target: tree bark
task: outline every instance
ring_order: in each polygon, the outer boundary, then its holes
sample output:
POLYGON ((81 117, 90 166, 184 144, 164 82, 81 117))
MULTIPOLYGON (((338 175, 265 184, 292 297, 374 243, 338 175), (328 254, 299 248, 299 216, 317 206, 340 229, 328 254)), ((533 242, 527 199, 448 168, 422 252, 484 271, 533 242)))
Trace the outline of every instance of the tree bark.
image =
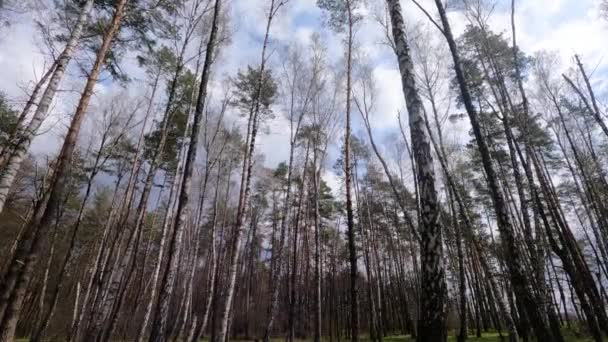
POLYGON ((167 339, 167 320, 169 313, 169 305, 173 292, 174 282, 177 272, 177 264, 179 260, 179 251, 189 209, 188 205, 191 192, 191 186, 199 136, 201 129, 201 123, 206 101, 207 90, 216 43, 220 18, 221 0, 216 0, 214 8, 211 30, 207 44, 205 60, 203 67, 197 102, 184 168, 184 175, 181 183, 175 218, 170 238, 170 243, 168 251, 168 261, 160 285, 161 289, 155 315, 155 320, 149 341, 163 341, 167 339))
POLYGON ((456 77, 467 113, 471 123, 476 142, 478 146, 496 214, 498 227, 502 238, 503 249, 506 254, 511 282, 515 293, 522 303, 533 326, 536 336, 540 340, 553 340, 553 336, 544 319, 544 313, 540 311, 541 307, 532 294, 532 289, 523 269, 522 258, 514 234, 504 198, 498 186, 496 175, 487 144, 481 130, 477 115, 477 111, 473 104, 464 72, 462 68, 459 54, 442 1, 435 0, 443 27, 443 32, 452 55, 456 77))
POLYGON ((59 269, 59 273, 57 277, 57 282, 51 292, 49 309, 43 313, 39 323, 31 337, 31 341, 36 342, 40 341, 54 311, 56 306, 59 292, 61 290, 63 277, 67 269, 67 265, 70 259, 74 249, 78 232, 82 219, 85 207, 91 192, 93 180, 98 172, 100 166, 102 153, 107 139, 107 132, 105 132, 102 138, 87 184, 84 196, 80 206, 76 220, 71 235, 67 253, 63 260, 59 269))
POLYGON ((13 150, 14 144, 18 143, 18 139, 22 131, 25 120, 31 109, 36 103, 36 101, 40 92, 50 76, 52 75, 55 70, 57 65, 57 60, 52 65, 35 85, 29 98, 18 117, 15 127, 6 141, 7 141, 6 145, 0 147, 0 170, 4 169, 4 164, 9 155, 13 150))
MULTIPOLYGON (((274 323, 276 312, 278 308, 279 284, 282 274, 282 256, 285 243, 285 239, 291 204, 291 191, 294 153, 296 145, 296 142, 302 120, 304 116, 304 110, 303 108, 298 117, 296 126, 294 131, 293 122, 291 123, 290 146, 290 150, 285 195, 285 201, 282 212, 280 227, 280 233, 278 248, 272 256, 271 266, 273 277, 270 284, 270 303, 268 320, 266 326, 264 336, 264 342, 269 342, 272 327, 274 323)), ((293 116, 293 101, 295 85, 291 95, 292 101, 291 113, 293 116)))
POLYGON ((26 232, 23 237, 23 242, 16 252, 17 261, 10 266, 8 275, 17 279, 15 286, 10 296, 5 314, 0 325, 0 341, 11 341, 14 337, 17 322, 22 306, 27 286, 33 272, 48 224, 54 215, 64 191, 67 173, 72 161, 72 156, 81 126, 84 119, 92 94, 113 39, 120 27, 125 11, 127 0, 118 0, 115 6, 115 12, 109 26, 103 34, 102 42, 97 54, 95 62, 89 76, 67 134, 50 184, 50 190, 36 206, 26 232))
POLYGON ((353 32, 354 21, 351 0, 346 0, 346 7, 348 19, 347 49, 346 53, 347 57, 346 76, 346 120, 344 150, 344 163, 346 198, 347 226, 347 233, 350 273, 350 338, 351 342, 359 342, 359 314, 358 291, 358 273, 356 239, 352 197, 351 146, 351 104, 352 82, 352 59, 354 39, 353 32))
POLYGON ((575 91, 583 102, 598 124, 602 130, 604 134, 608 137, 608 128, 604 122, 602 118, 591 84, 578 55, 575 55, 577 66, 583 77, 586 86, 588 91, 591 98, 592 106, 590 105, 588 100, 584 93, 577 87, 573 81, 565 75, 562 75, 565 80, 575 91))
POLYGON ((418 336, 417 341, 447 341, 446 313, 445 308, 447 300, 447 289, 445 281, 445 272, 443 260, 442 237, 442 228, 438 218, 440 210, 435 187, 435 178, 433 162, 429 140, 425 132, 425 126, 422 111, 424 110, 417 88, 413 72, 413 65, 405 35, 400 3, 396 0, 387 0, 392 24, 392 30, 401 77, 403 91, 409 115, 412 148, 416 163, 416 174, 419 186, 421 214, 420 230, 421 236, 421 258, 422 268, 421 311, 418 323, 418 336))
POLYGON ((271 0, 271 3, 267 19, 266 31, 262 48, 261 62, 259 70, 259 78, 254 99, 253 109, 250 115, 250 123, 251 131, 244 157, 241 178, 241 182, 237 212, 234 228, 233 236, 231 237, 230 244, 231 253, 228 265, 228 279, 225 298, 220 314, 220 328, 216 339, 221 342, 227 339, 228 335, 228 326, 238 268, 238 260, 240 252, 239 248, 248 200, 249 200, 255 144, 259 121, 260 103, 260 99, 263 83, 263 79, 266 63, 266 53, 272 19, 280 7, 284 4, 284 0, 271 0))
POLYGON ((9 192, 17 174, 30 146, 31 142, 47 114, 68 65, 74 53, 77 44, 81 37, 90 12, 93 6, 94 0, 88 0, 83 5, 75 26, 73 31, 72 31, 64 49, 58 58, 54 70, 47 87, 42 95, 40 102, 29 124, 20 134, 11 151, 5 151, 3 158, 7 160, 0 160, 0 164, 4 169, 0 179, 0 212, 2 212, 9 192))

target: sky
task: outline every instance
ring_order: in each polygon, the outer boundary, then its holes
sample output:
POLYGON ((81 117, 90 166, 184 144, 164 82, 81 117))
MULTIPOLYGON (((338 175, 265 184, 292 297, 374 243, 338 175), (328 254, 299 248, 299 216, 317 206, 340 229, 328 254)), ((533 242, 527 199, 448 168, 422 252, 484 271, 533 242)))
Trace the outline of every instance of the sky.
MULTIPOLYGON (((563 70, 571 64, 573 54, 577 53, 592 72, 592 80, 597 89, 607 89, 599 75, 608 76, 608 21, 599 17, 599 0, 519 0, 517 4, 516 19, 518 43, 523 51, 530 54, 540 50, 550 50, 559 54, 563 70)), ((358 26, 356 33, 357 44, 372 67, 378 95, 372 124, 378 140, 386 151, 394 146, 390 142, 397 129, 397 111, 405 108, 395 57, 381 42, 383 33, 379 25, 369 17, 383 5, 382 1, 368 1, 359 11, 365 18, 358 26)), ((27 87, 43 73, 46 58, 39 47, 41 39, 32 19, 40 13, 25 13, 13 17, 11 26, 0 28, 0 89, 20 108, 27 97, 27 87)), ((233 34, 230 45, 224 47, 218 59, 211 87, 219 90, 227 75, 232 75, 249 65, 259 65, 266 11, 270 0, 229 0, 230 23, 233 34)), ((338 64, 343 55, 342 37, 326 27, 323 13, 316 5, 316 0, 291 0, 279 12, 271 28, 270 61, 271 68, 281 63, 281 49, 294 42, 306 47, 314 33, 318 33, 326 44, 330 62, 338 64)), ((55 155, 58 151, 69 117, 73 112, 83 81, 73 69, 62 84, 51 114, 43 126, 41 135, 34 140, 32 151, 36 156, 55 155)), ((277 118, 268 124, 259 140, 259 150, 265 155, 264 164, 271 168, 287 159, 289 148, 289 127, 278 106, 277 118)), ((100 105, 117 93, 127 102, 144 94, 146 90, 139 86, 123 86, 110 82, 103 82, 96 87, 92 108, 100 105)), ((494 32, 503 32, 510 40, 510 0, 498 0, 489 23, 494 32)), ((407 27, 426 26, 433 30, 425 16, 408 0, 402 0, 407 27)), ((467 21, 460 12, 450 11, 449 16, 456 35, 463 31, 467 21)), ((124 70, 138 78, 144 76, 134 61, 134 56, 127 56, 123 64, 124 70)), ((445 131, 456 140, 467 132, 466 126, 448 123, 445 131)), ((90 119, 80 138, 83 142, 96 127, 90 119)), ((436 12, 432 0, 419 1, 434 17, 436 12)), ((331 185, 338 186, 338 178, 328 171, 325 176, 331 185)), ((338 149, 334 148, 328 162, 330 169, 338 149)), ((363 133, 355 118, 355 133, 363 133)))

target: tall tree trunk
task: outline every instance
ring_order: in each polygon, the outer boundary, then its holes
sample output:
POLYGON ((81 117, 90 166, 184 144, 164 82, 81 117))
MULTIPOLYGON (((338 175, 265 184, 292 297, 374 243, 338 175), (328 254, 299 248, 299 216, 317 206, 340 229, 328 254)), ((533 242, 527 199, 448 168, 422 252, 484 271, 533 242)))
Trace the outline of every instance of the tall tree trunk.
POLYGON ((436 5, 440 16, 444 35, 447 41, 453 60, 456 77, 467 113, 471 123, 476 142, 480 152, 483 166, 497 217, 497 223, 502 238, 503 248, 507 258, 510 277, 514 292, 524 306, 526 313, 532 324, 537 338, 541 340, 553 340, 552 334, 548 327, 540 308, 542 308, 533 295, 532 289, 524 271, 522 258, 516 241, 504 198, 499 188, 496 175, 487 144, 481 130, 477 115, 477 111, 473 104, 466 78, 462 68, 460 58, 442 0, 435 0, 436 5))
MULTIPOLYGON (((298 269, 298 239, 302 210, 303 196, 303 192, 305 181, 306 181, 305 172, 303 172, 301 182, 298 190, 299 196, 298 202, 296 210, 295 221, 293 224, 292 249, 292 261, 290 285, 290 301, 288 317, 288 341, 291 342, 295 341, 296 329, 296 311, 298 306, 297 301, 297 281, 299 272, 298 269)), ((308 154, 304 157, 308 160, 308 154)))
MULTIPOLYGON (((359 225, 359 230, 362 236, 364 266, 365 268, 367 284, 367 292, 369 315, 369 328, 370 339, 373 341, 381 341, 382 332, 379 328, 377 310, 377 306, 373 293, 372 295, 373 289, 374 276, 372 276, 371 266, 370 247, 371 241, 370 232, 373 226, 369 200, 370 194, 367 193, 362 195, 361 194, 358 178, 355 175, 355 197, 357 204, 358 219, 359 225), (367 227, 364 227, 364 221, 361 196, 365 197, 365 215, 367 227)), ((357 175, 357 163, 355 160, 354 165, 354 174, 357 175)))
MULTIPOLYGON (((189 116, 182 138, 183 144, 178 156, 178 162, 175 173, 175 178, 171 187, 167 210, 164 220, 158 258, 154 270, 150 287, 150 296, 144 312, 144 318, 139 327, 136 337, 136 341, 141 342, 146 338, 147 327, 151 318, 155 320, 153 311, 155 307, 158 288, 166 247, 169 230, 173 228, 173 221, 175 206, 177 198, 177 193, 183 179, 184 156, 188 139, 188 133, 192 123, 189 116)), ((169 95, 165 109, 161 139, 156 148, 155 154, 150 172, 155 169, 164 151, 164 147, 168 132, 168 125, 174 112, 172 108, 177 89, 178 82, 185 65, 184 58, 193 30, 193 26, 188 26, 187 32, 181 47, 180 51, 169 90, 169 95)), ((198 73, 200 66, 200 56, 203 44, 202 39, 199 45, 199 57, 197 61, 196 73, 198 73)), ((195 102, 194 98, 196 90, 193 89, 191 95, 191 102, 195 102)), ((146 184, 152 184, 154 176, 146 180, 146 184)), ((199 1, 195 6, 194 12, 198 10, 199 1)), ((188 114, 190 117, 191 105, 188 114)), ((145 214, 145 205, 143 208, 145 214)))
MULTIPOLYGON (((291 123, 290 146, 290 150, 287 175, 284 205, 282 209, 278 247, 272 256, 271 269, 271 273, 275 276, 271 278, 270 289, 270 302, 268 318, 264 335, 264 342, 269 342, 272 327, 274 323, 279 301, 279 282, 281 278, 284 267, 282 267, 282 257, 285 241, 287 226, 289 219, 291 204, 291 192, 294 154, 299 131, 304 114, 303 109, 298 117, 296 126, 294 131, 293 123, 291 123)), ((292 104, 291 112, 293 115, 293 99, 292 104)))
POLYGON ((13 150, 14 144, 18 143, 18 139, 23 132, 22 132, 25 120, 31 109, 36 103, 39 94, 49 78, 55 71, 57 64, 57 59, 35 85, 28 100, 20 113, 14 128, 10 134, 5 145, 0 146, 0 170, 4 169, 4 164, 9 155, 13 150))
POLYGON ((575 91, 579 96, 602 130, 604 134, 608 137, 608 128, 602 119, 598 104, 589 79, 586 73, 582 63, 578 55, 575 55, 575 59, 579 70, 584 80, 588 91, 591 98, 592 106, 590 105, 588 100, 585 95, 567 76, 563 75, 563 77, 566 81, 575 91))
MULTIPOLYGON (((313 197, 314 208, 313 212, 314 218, 314 238, 315 242, 314 257, 314 277, 315 281, 314 290, 314 342, 321 342, 322 326, 322 314, 321 310, 322 306, 321 289, 321 280, 322 276, 321 271, 321 229, 322 227, 319 206, 320 171, 317 171, 318 155, 316 144, 313 144, 313 151, 312 175, 313 197)), ((303 169, 306 170, 306 162, 303 169)), ((317 134, 316 141, 319 138, 317 134)))
POLYGON ((354 35, 353 29, 354 23, 351 0, 346 0, 346 7, 348 19, 347 25, 348 27, 347 39, 346 94, 346 120, 344 150, 344 166, 345 178, 346 200, 347 224, 347 233, 350 273, 350 338, 351 342, 358 342, 359 338, 359 316, 358 293, 358 277, 357 254, 354 220, 352 197, 351 146, 351 106, 352 84, 352 71, 354 35))
POLYGON ((65 273, 76 243, 76 239, 82 219, 85 207, 91 192, 93 181, 98 172, 104 147, 108 136, 105 133, 101 141, 87 184, 84 196, 80 206, 74 227, 73 227, 67 252, 59 269, 59 273, 57 277, 57 281, 50 295, 50 305, 47 311, 43 312, 39 323, 32 335, 30 340, 34 342, 40 341, 54 311, 57 303, 59 291, 61 290, 62 286, 63 277, 65 273))
POLYGON ((50 190, 36 206, 32 218, 28 224, 27 232, 24 234, 22 242, 16 253, 18 261, 11 265, 8 274, 9 278, 16 278, 15 286, 10 296, 5 314, 0 325, 0 341, 10 341, 14 338, 15 330, 27 287, 32 274, 50 221, 54 215, 64 191, 66 179, 67 178, 79 132, 87 110, 92 94, 113 39, 120 27, 125 11, 127 0, 118 0, 115 6, 115 12, 109 26, 103 34, 102 42, 78 105, 73 117, 55 168, 50 185, 50 190))
MULTIPOLYGON (((195 243, 193 259, 186 287, 187 295, 189 298, 189 309, 185 310, 182 328, 177 338, 183 338, 187 341, 193 338, 199 324, 194 294, 194 281, 197 268, 200 246, 200 234, 205 206, 206 193, 209 176, 215 165, 219 162, 218 178, 221 170, 221 160, 227 141, 225 139, 218 154, 216 155, 210 163, 210 155, 222 122, 223 115, 228 103, 225 101, 223 105, 217 125, 210 141, 208 140, 207 126, 203 131, 205 151, 205 173, 201 187, 201 193, 198 206, 198 212, 195 223, 194 231, 195 243)), ((200 71, 204 45, 204 41, 201 38, 198 51, 199 53, 197 60, 195 74, 196 76, 200 71)), ((189 113, 196 109, 192 105, 196 102, 197 90, 193 88, 191 95, 191 103, 189 107, 189 113)), ((205 126, 209 125, 208 110, 205 113, 205 126)), ((189 122, 187 132, 192 123, 189 122)), ((216 185, 219 186, 219 177, 216 185)), ((212 250, 215 246, 212 242, 212 250)), ((214 200, 216 202, 217 196, 214 200)))
MULTIPOLYGON (((68 65, 74 53, 77 44, 80 39, 92 8, 94 0, 87 0, 83 5, 76 23, 63 51, 59 56, 50 79, 47 87, 42 95, 40 102, 29 124, 18 136, 18 141, 15 141, 11 151, 6 150, 2 158, 7 160, 0 160, 0 166, 3 166, 3 170, 0 180, 0 212, 2 212, 9 192, 17 174, 30 146, 31 142, 47 114, 68 65)), ((103 64, 103 60, 101 60, 99 65, 103 64)))
MULTIPOLYGON (((186 342, 194 342, 198 341, 200 336, 204 333, 207 326, 212 306, 215 296, 218 259, 216 245, 216 229, 217 223, 219 194, 221 171, 221 160, 220 162, 215 189, 211 228, 209 242, 210 240, 210 246, 209 259, 211 264, 209 268, 208 295, 206 306, 199 324, 193 324, 190 331, 186 342)), ((230 171, 226 179, 228 180, 227 193, 229 193, 230 185, 229 187, 230 171)), ((198 316, 195 317, 198 323, 198 316)))
POLYGON ((159 298, 156 310, 155 319, 149 341, 163 341, 167 339, 167 319, 169 315, 169 306, 173 292, 182 237, 189 209, 189 203, 194 166, 197 153, 198 141, 201 130, 201 123, 207 95, 207 85, 209 81, 218 31, 221 6, 221 0, 216 0, 214 9, 211 29, 207 45, 198 96, 188 148, 184 166, 184 173, 180 188, 173 230, 170 234, 170 243, 168 251, 168 259, 160 286, 159 298))
POLYGON ((421 214, 420 230, 421 236, 421 261, 422 265, 421 312, 418 323, 418 341, 447 341, 446 313, 445 308, 447 300, 447 289, 445 281, 445 272, 443 260, 442 239, 442 228, 439 221, 439 213, 440 209, 435 188, 435 177, 430 144, 425 131, 425 126, 422 112, 424 109, 416 85, 411 58, 404 31, 404 23, 401 11, 401 6, 398 0, 387 0, 389 7, 392 25, 392 30, 401 77, 403 91, 409 115, 412 148, 416 163, 416 175, 419 186, 421 214))
POLYGON ((122 181, 123 176, 121 173, 116 181, 109 214, 104 225, 101 239, 92 267, 84 296, 82 302, 82 308, 78 311, 78 303, 75 303, 76 309, 74 315, 76 318, 73 320, 67 341, 78 341, 83 321, 89 312, 91 294, 94 292, 94 287, 101 282, 99 273, 103 267, 103 258, 106 251, 106 246, 108 242, 110 231, 116 219, 120 202, 118 199, 118 190, 122 181))
POLYGON ((245 151, 242 170, 238 206, 233 235, 230 241, 230 248, 231 252, 230 259, 228 263, 228 283, 226 289, 225 301, 220 312, 220 328, 216 339, 221 342, 227 339, 228 335, 228 326, 238 268, 239 248, 250 191, 256 137, 258 128, 261 97, 263 82, 263 77, 266 65, 266 53, 272 20, 281 6, 285 4, 284 0, 271 0, 270 8, 268 13, 266 29, 262 48, 261 61, 259 72, 259 79, 257 84, 253 107, 250 116, 250 123, 251 131, 249 137, 248 146, 245 151))

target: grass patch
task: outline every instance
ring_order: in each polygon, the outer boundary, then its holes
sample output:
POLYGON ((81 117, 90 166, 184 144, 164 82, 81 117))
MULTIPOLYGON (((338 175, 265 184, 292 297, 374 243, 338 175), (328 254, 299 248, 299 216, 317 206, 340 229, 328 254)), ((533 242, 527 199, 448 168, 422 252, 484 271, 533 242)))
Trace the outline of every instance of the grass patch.
MULTIPOLYGON (((482 337, 477 337, 470 334, 466 341, 475 342, 497 342, 508 341, 506 333, 503 333, 504 340, 502 340, 497 332, 487 332, 482 334, 482 337)), ((593 340, 588 337, 579 337, 572 331, 563 331, 564 338, 566 342, 592 342, 593 340)), ((395 336, 383 337, 383 342, 416 342, 408 335, 399 335, 395 336)), ((451 334, 448 338, 448 342, 455 342, 457 337, 451 334)), ((312 338, 308 339, 296 339, 295 342, 307 342, 312 341, 312 338)), ((276 338, 271 340, 274 342, 284 342, 284 338, 276 338)), ((362 337, 359 341, 366 342, 372 341, 367 337, 362 337)), ((348 339, 342 338, 340 342, 348 342, 348 339)), ((323 338, 322 341, 328 342, 330 340, 326 338, 323 338)), ((244 342, 246 340, 240 340, 244 342)))

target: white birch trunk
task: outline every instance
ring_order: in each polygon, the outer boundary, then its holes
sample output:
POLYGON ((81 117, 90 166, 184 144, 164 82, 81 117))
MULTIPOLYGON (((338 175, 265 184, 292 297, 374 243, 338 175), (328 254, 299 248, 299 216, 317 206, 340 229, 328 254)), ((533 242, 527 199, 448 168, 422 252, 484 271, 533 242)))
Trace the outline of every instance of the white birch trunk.
POLYGON ((23 131, 10 155, 6 156, 9 151, 5 151, 5 166, 3 172, 0 176, 0 213, 3 210, 7 197, 22 163, 26 156, 31 143, 36 133, 47 115, 52 102, 69 63, 74 53, 77 44, 81 37, 90 12, 93 6, 94 0, 87 0, 82 9, 76 25, 63 51, 58 59, 56 67, 42 96, 39 104, 33 116, 31 121, 23 131))

